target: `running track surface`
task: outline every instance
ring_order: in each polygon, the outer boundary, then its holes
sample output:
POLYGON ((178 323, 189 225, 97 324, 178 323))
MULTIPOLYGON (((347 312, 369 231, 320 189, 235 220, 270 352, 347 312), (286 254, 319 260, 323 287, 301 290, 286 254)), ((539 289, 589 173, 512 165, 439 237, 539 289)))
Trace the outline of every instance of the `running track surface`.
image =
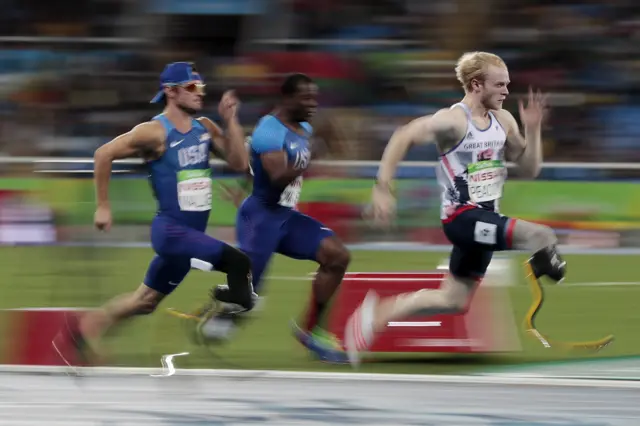
POLYGON ((21 374, 0 372, 0 425, 63 425, 67 426, 86 425, 114 426, 118 425, 280 425, 395 425, 450 426, 457 425, 528 426, 569 426, 640 425, 640 383, 623 383, 600 386, 598 381, 590 381, 588 385, 578 381, 561 385, 548 384, 542 379, 536 384, 526 379, 511 380, 504 383, 441 379, 435 381, 353 380, 347 376, 329 379, 315 379, 311 377, 273 377, 267 376, 225 377, 190 375, 176 375, 169 377, 151 377, 147 374, 123 376, 101 375, 74 378, 62 375, 21 374))

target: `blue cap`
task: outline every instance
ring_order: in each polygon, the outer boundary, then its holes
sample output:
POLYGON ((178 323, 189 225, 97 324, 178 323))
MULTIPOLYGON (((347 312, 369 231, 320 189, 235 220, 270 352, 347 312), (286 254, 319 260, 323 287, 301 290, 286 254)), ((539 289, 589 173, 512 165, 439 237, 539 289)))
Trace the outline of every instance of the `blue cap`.
POLYGON ((161 101, 164 97, 164 87, 169 86, 177 85, 192 81, 202 81, 202 78, 196 70, 194 64, 190 62, 175 62, 166 65, 160 76, 160 90, 149 103, 156 103, 161 101))

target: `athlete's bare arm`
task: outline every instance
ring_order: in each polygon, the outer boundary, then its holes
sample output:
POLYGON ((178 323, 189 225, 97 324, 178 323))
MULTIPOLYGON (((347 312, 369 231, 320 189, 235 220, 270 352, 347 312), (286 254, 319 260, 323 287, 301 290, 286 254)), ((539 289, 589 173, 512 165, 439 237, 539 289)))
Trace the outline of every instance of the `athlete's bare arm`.
POLYGON ((434 114, 418 118, 397 129, 392 136, 383 154, 377 177, 378 186, 388 188, 394 176, 398 165, 404 158, 409 148, 414 144, 421 144, 436 143, 440 151, 446 151, 460 141, 466 129, 466 125, 464 111, 455 109, 443 109, 434 114))
POLYGON ((506 152, 506 159, 516 163, 520 173, 523 177, 534 178, 538 176, 540 172, 542 160, 542 154, 541 131, 540 126, 525 128, 525 134, 523 138, 517 122, 513 115, 507 111, 502 111, 501 117, 505 117, 507 135, 506 152))
POLYGON ((436 143, 440 151, 444 152, 452 147, 461 140, 466 130, 466 124, 464 111, 457 109, 443 109, 432 115, 419 118, 396 130, 390 140, 383 154, 372 196, 373 218, 380 225, 387 226, 395 210, 395 200, 391 191, 391 182, 395 175, 398 164, 402 161, 411 145, 415 144, 436 143))
POLYGON ((244 131, 237 119, 233 119, 227 122, 225 133, 216 123, 205 117, 201 117, 196 119, 203 124, 210 134, 212 139, 212 151, 226 161, 233 170, 240 171, 246 171, 248 168, 248 156, 244 147, 244 131))
POLYGON ((231 186, 221 182, 218 183, 221 189, 221 197, 223 200, 231 202, 236 208, 239 208, 244 199, 251 193, 253 181, 253 175, 248 173, 245 177, 241 178, 237 185, 231 186))
POLYGON ((523 177, 534 178, 538 176, 540 172, 543 157, 542 152, 541 131, 541 127, 546 105, 546 98, 539 93, 535 95, 530 89, 529 94, 529 102, 526 108, 520 101, 519 111, 521 119, 524 125, 524 138, 521 133, 520 129, 516 120, 511 113, 505 110, 496 111, 496 116, 507 133, 506 152, 506 159, 517 164, 519 172, 523 177))
POLYGON ((291 163, 290 165, 286 153, 283 149, 282 151, 273 151, 260 154, 262 165, 269 177, 271 182, 283 188, 291 183, 302 173, 301 170, 295 169, 291 163))
POLYGON ((94 180, 96 189, 97 209, 95 221, 98 228, 108 230, 111 224, 111 217, 108 190, 113 160, 136 157, 149 158, 156 158, 163 154, 164 148, 165 131, 161 123, 156 121, 142 123, 136 126, 130 131, 119 136, 96 150, 94 154, 94 180))
POLYGON ((247 171, 249 162, 247 151, 245 147, 245 138, 244 131, 237 117, 237 113, 239 102, 232 91, 227 91, 223 96, 220 102, 218 110, 225 123, 225 131, 212 121, 204 116, 197 119, 208 131, 212 139, 212 151, 220 153, 231 168, 237 171, 247 171))

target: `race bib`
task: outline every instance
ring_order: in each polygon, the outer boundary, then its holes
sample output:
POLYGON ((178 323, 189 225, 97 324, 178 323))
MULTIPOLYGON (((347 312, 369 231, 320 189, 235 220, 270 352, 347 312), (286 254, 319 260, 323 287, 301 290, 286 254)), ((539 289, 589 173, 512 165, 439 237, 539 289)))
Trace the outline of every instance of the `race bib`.
POLYGON ((502 194, 506 170, 504 164, 501 160, 490 160, 474 163, 468 166, 468 189, 470 200, 476 203, 480 203, 493 201, 502 197, 502 194))
POLYGON ((179 205, 182 211, 207 211, 211 209, 212 197, 212 191, 211 170, 183 170, 177 173, 177 189, 179 205))
POLYGON ((280 199, 279 204, 286 207, 295 208, 299 200, 301 192, 303 178, 299 175, 292 183, 288 185, 282 193, 280 199))

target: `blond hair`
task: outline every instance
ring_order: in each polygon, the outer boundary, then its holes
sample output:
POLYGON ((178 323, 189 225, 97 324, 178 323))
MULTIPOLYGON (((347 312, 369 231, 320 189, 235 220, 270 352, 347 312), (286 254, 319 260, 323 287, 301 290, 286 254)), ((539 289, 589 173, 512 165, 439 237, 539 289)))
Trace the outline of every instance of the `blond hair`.
POLYGON ((459 81, 466 92, 470 90, 471 80, 475 79, 484 80, 488 67, 491 65, 507 68, 505 62, 498 56, 492 53, 475 51, 464 53, 458 60, 455 68, 456 76, 459 81))

